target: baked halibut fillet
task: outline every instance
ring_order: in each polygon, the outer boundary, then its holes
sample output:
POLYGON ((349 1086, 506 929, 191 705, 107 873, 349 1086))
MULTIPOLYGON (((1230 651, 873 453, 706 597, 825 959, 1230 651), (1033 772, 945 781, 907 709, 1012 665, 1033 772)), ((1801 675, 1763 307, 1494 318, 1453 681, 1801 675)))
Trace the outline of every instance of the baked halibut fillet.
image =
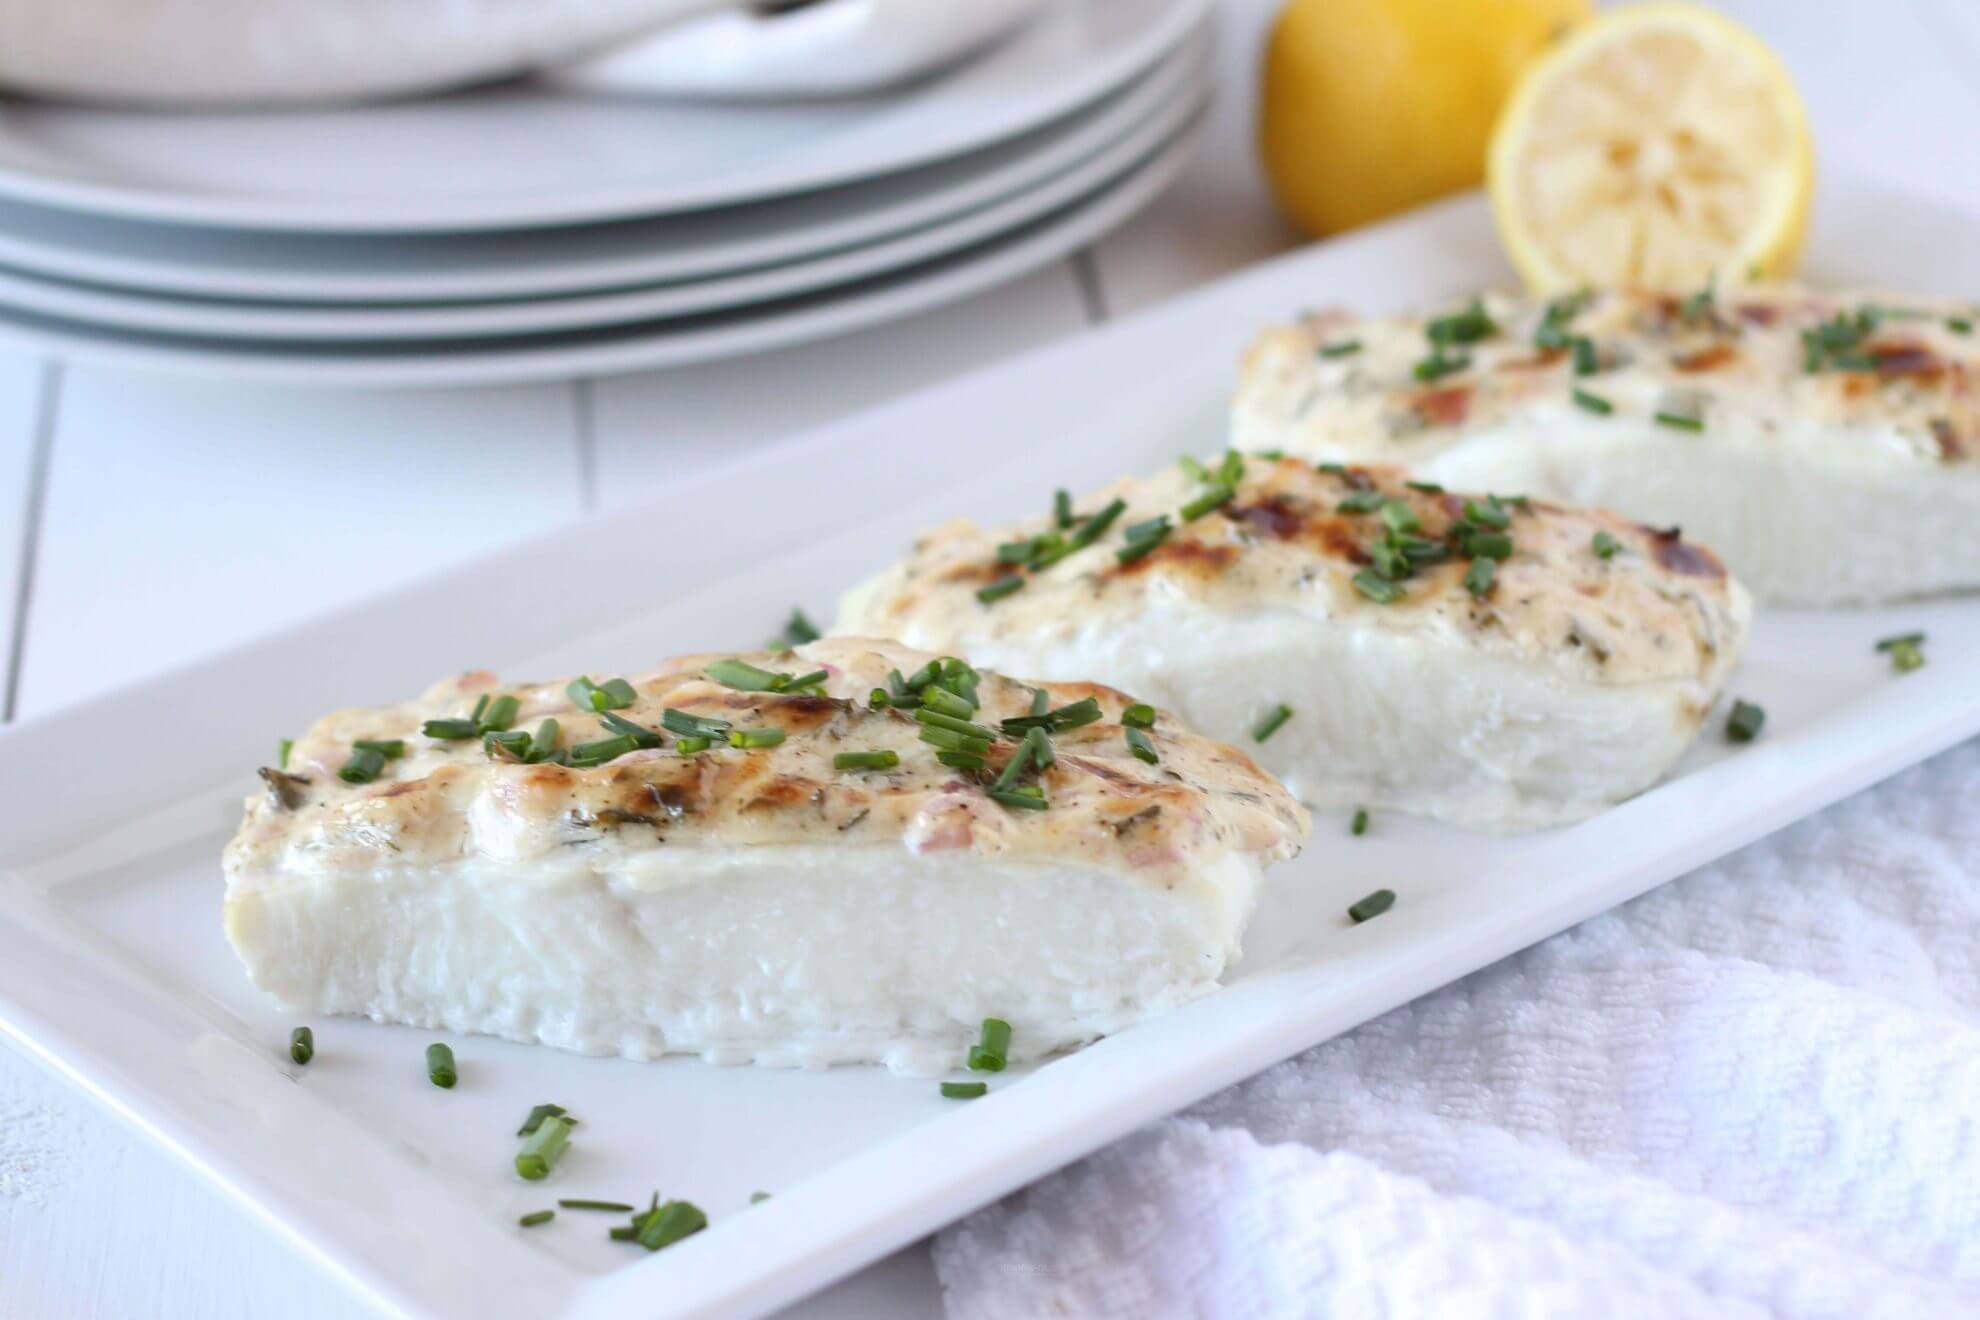
POLYGON ((807 1066, 873 1060, 916 1074, 958 1067, 985 1017, 1011 1023, 1011 1059, 1029 1059, 1100 1036, 1210 991, 1238 950, 1264 865, 1295 854, 1310 828, 1304 810, 1242 751, 1192 734, 1163 712, 1144 733, 1154 764, 1135 756, 1119 720, 1131 699, 1093 683, 1028 685, 880 641, 831 638, 787 652, 685 657, 624 679, 505 685, 488 672, 467 673, 406 704, 331 713, 294 744, 285 769, 268 769, 226 854, 225 931, 255 984, 290 1007, 639 1058, 686 1051, 715 1062, 807 1066))
POLYGON ((1233 442, 1241 449, 1279 449, 1314 460, 1397 463, 1452 487, 1516 490, 1573 504, 1613 508, 1659 525, 1677 525, 1712 546, 1761 599, 1827 605, 1980 587, 1980 345, 1969 308, 1779 287, 1754 287, 1684 297, 1612 292, 1545 302, 1494 296, 1436 318, 1358 319, 1346 313, 1320 313, 1266 332, 1248 348, 1233 410, 1233 442))
POLYGON ((1210 735, 1243 743, 1310 805, 1390 807, 1494 831, 1533 828, 1580 819, 1652 785, 1685 749, 1712 707, 1747 638, 1750 602, 1710 550, 1611 514, 1411 487, 1397 468, 1319 470, 1304 461, 1231 457, 1217 472, 1170 470, 1149 480, 1125 480, 1081 500, 1068 528, 1052 516, 993 531, 957 520, 925 534, 905 560, 847 595, 836 623, 839 632, 894 635, 913 645, 965 653, 981 664, 1052 675, 1088 673, 1164 704, 1210 735))

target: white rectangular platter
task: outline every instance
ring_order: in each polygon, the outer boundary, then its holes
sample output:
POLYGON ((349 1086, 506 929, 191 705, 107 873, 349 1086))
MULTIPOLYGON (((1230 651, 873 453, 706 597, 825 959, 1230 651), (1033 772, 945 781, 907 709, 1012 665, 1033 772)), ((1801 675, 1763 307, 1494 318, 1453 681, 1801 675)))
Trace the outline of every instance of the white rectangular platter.
MULTIPOLYGON (((218 856, 257 764, 325 708, 399 698, 460 667, 486 664, 514 677, 629 670, 676 651, 759 644, 797 602, 824 618, 841 587, 888 560, 924 525, 958 512, 995 519, 1042 507, 1055 486, 1082 487, 1221 447, 1221 412, 1239 348, 1258 325, 1306 305, 1341 303, 1373 311, 1436 303, 1506 279, 1480 202, 1468 198, 1264 266, 1146 314, 815 432, 623 514, 577 527, 0 737, 0 1024, 10 1038, 202 1170, 350 1286, 408 1314, 751 1315, 798 1297, 1153 1118, 1711 859, 1980 730, 1980 600, 1941 601, 1879 611, 1763 614, 1734 691, 1767 707, 1765 736, 1733 750, 1712 729, 1667 784, 1578 827, 1523 837, 1483 837, 1387 817, 1360 840, 1323 815, 1307 854, 1272 873, 1241 964, 1221 993, 1045 1066, 1000 1077, 985 1101, 943 1102, 932 1083, 861 1068, 802 1073, 584 1059, 477 1038, 454 1038, 461 1085, 443 1093, 423 1076, 424 1033, 357 1022, 316 1021, 317 1060, 300 1070, 283 1053, 292 1020, 250 989, 220 934, 218 856), (565 1196, 643 1201, 652 1190, 706 1207, 712 1229, 654 1256, 605 1238, 610 1218, 570 1212, 527 1232, 515 1217, 565 1196), (517 1120, 544 1100, 566 1105, 583 1120, 573 1150, 549 1183, 523 1184, 510 1171, 517 1120), (1900 678, 1871 647, 1880 635, 1926 629, 1929 665, 1900 678), (1353 927, 1342 909, 1378 885, 1401 895, 1388 916, 1353 927)), ((1966 219, 1862 188, 1833 190, 1817 226, 1816 278, 1928 290, 1980 290, 1980 255, 1962 245, 1966 219)), ((655 418, 654 462, 664 463, 666 418, 655 418)))

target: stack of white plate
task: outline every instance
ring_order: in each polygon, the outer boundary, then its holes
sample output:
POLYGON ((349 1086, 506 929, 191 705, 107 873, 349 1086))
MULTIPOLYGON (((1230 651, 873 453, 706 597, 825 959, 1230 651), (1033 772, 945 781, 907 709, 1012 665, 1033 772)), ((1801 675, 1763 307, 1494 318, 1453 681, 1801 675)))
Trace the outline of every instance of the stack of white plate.
POLYGON ((594 374, 691 362, 787 345, 922 310, 1015 277, 1083 245, 1148 203, 1180 169, 1209 88, 1207 0, 1056 0, 1016 35, 958 67, 891 94, 838 101, 753 105, 615 100, 526 82, 433 100, 352 109, 231 115, 137 112, 19 103, 0 104, 0 334, 74 356, 330 384, 434 385, 594 374))

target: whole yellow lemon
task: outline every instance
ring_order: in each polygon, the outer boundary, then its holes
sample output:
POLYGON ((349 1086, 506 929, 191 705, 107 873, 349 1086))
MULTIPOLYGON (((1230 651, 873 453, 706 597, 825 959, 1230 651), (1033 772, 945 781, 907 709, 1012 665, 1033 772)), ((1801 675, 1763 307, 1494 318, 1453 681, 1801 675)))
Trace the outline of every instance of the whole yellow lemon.
POLYGON ((1590 15, 1589 0, 1292 0, 1278 18, 1268 43, 1262 80, 1259 134, 1263 164, 1279 205, 1293 222, 1310 233, 1327 234, 1372 221, 1483 181, 1486 146, 1496 115, 1525 65, 1554 39, 1590 15))

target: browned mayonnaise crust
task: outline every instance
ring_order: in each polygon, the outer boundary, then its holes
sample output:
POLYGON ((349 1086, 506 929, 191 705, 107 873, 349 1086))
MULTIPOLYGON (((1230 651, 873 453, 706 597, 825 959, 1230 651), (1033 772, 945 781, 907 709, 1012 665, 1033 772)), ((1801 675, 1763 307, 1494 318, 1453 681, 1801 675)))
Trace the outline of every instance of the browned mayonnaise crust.
POLYGON ((1172 518, 1202 487, 1179 469, 1115 483, 1076 502, 1086 513, 1120 497, 1128 506, 1102 540, 1027 578, 1023 588, 986 606, 975 597, 977 589, 1014 571, 997 561, 997 546, 1048 531, 1049 516, 989 530, 962 519, 939 526, 916 541, 905 559, 847 598, 839 628, 955 647, 1041 638, 1105 625, 1143 610, 1183 602, 1230 615, 1276 610, 1460 645, 1474 652, 1545 663, 1601 683, 1623 684, 1721 674, 1743 635, 1745 606, 1717 556, 1674 530, 1657 530, 1604 511, 1571 510, 1536 500, 1507 503, 1513 549, 1483 597, 1463 585, 1468 564, 1462 557, 1425 567, 1403 583, 1401 599, 1379 604, 1353 586, 1384 531, 1376 512, 1343 512, 1342 501, 1372 490, 1415 511, 1423 538, 1446 538, 1474 496, 1413 488, 1401 469, 1355 466, 1327 472, 1301 460, 1250 457, 1231 501, 1193 521, 1181 522, 1155 550, 1124 565, 1118 558, 1125 528, 1164 513, 1172 518), (1597 531, 1614 537, 1620 548, 1606 559, 1593 547, 1597 531))
POLYGON ((940 764, 909 711, 868 709, 868 696, 894 669, 910 675, 934 657, 893 642, 835 637, 783 652, 747 652, 733 658, 776 672, 827 671, 821 696, 731 690, 704 674, 717 655, 685 656, 628 677, 639 700, 615 714, 657 731, 666 708, 729 721, 740 729, 779 727, 787 737, 778 747, 678 752, 675 737, 591 769, 500 760, 477 739, 444 742, 421 735, 426 719, 466 717, 481 694, 510 694, 521 700, 517 729, 557 719, 564 746, 613 736, 597 715, 576 709, 562 682, 505 684, 486 671, 465 672, 408 703, 330 713, 294 744, 286 771, 269 768, 225 857, 229 874, 441 867, 472 860, 522 864, 572 847, 601 846, 608 851, 896 843, 916 853, 966 849, 980 856, 1089 866, 1168 886, 1231 851, 1274 861, 1296 853, 1310 829, 1306 811, 1242 751, 1190 733, 1165 714, 1148 733, 1161 761, 1149 766, 1130 755, 1119 718, 1133 698, 1094 683, 1025 683, 985 673, 978 691, 981 724, 1031 713, 1034 689, 1044 688, 1053 707, 1097 697, 1105 718, 1053 736, 1057 760, 1040 778, 1050 809, 1016 812, 987 797, 985 786, 1014 751, 1010 740, 992 744, 988 771, 959 771, 940 764), (407 751, 370 784, 346 785, 336 775, 358 739, 405 740, 407 751), (901 764, 890 770, 836 770, 835 753, 896 750, 901 764))
MULTIPOLYGON (((1375 456, 1411 463, 1466 434, 1491 429, 1551 400, 1566 406, 1575 387, 1600 395, 1625 416, 1664 410, 1703 418, 1714 434, 1731 425, 1766 431, 1793 422, 1862 429, 1865 444, 1901 444, 1921 460, 1953 466, 1980 463, 1980 342, 1972 305, 1792 286, 1753 286, 1716 291, 1709 299, 1640 291, 1592 292, 1556 323, 1563 335, 1586 337, 1597 351, 1597 371, 1580 375, 1568 347, 1537 347, 1534 338, 1548 316, 1549 301, 1492 294, 1483 296, 1493 333, 1445 352, 1466 365, 1426 382, 1415 371, 1431 354, 1426 315, 1364 319, 1343 311, 1316 312, 1262 333, 1246 351, 1233 416, 1240 446, 1280 445, 1310 457, 1375 456), (1840 318, 1868 328, 1853 342, 1811 360, 1805 336, 1840 318)), ((1681 447, 1688 433, 1672 429, 1671 444, 1681 447)))

